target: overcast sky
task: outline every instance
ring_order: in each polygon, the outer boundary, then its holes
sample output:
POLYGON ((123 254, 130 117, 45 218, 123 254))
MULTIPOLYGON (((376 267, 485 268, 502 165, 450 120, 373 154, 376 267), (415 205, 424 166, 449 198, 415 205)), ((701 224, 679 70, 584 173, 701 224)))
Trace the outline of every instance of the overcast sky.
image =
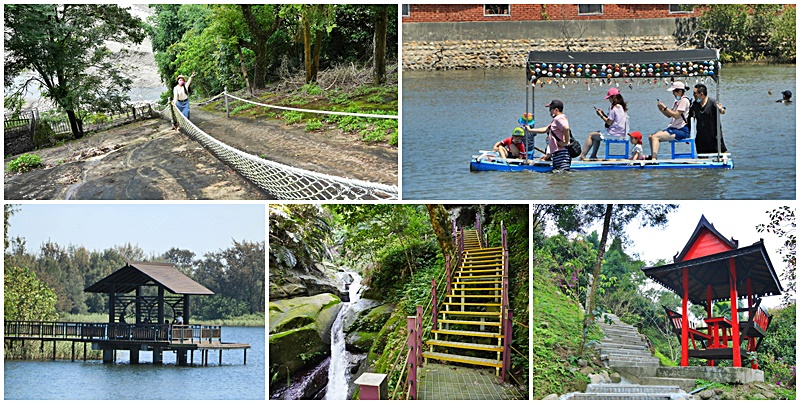
POLYGON ((89 250, 102 250, 127 243, 140 246, 147 255, 163 253, 173 247, 190 250, 200 257, 205 253, 217 251, 232 246, 233 241, 265 241, 265 204, 111 204, 98 204, 28 204, 15 206, 19 211, 10 218, 9 238, 19 236, 26 239, 29 251, 36 252, 42 243, 49 240, 65 247, 70 244, 85 247, 89 250))

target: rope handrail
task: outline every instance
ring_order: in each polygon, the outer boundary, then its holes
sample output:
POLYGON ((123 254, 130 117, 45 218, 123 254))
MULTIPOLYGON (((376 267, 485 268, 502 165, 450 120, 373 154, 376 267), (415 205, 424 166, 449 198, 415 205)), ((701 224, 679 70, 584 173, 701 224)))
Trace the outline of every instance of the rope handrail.
POLYGON ((248 100, 237 97, 228 93, 222 93, 229 97, 244 102, 260 106, 269 108, 293 111, 329 115, 343 115, 370 118, 393 119, 399 119, 398 115, 388 115, 368 114, 334 111, 323 111, 288 107, 266 104, 248 100))
POLYGON ((398 199, 398 188, 394 186, 334 176, 293 167, 261 158, 241 151, 218 140, 201 130, 179 112, 172 104, 159 113, 162 119, 170 120, 173 114, 186 135, 200 143, 219 159, 260 188, 280 199, 292 200, 373 199, 398 199))

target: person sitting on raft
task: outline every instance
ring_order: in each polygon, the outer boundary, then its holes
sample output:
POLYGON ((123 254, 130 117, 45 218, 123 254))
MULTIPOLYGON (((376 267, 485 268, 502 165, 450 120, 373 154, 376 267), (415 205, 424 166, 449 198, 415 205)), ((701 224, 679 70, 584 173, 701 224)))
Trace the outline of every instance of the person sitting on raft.
POLYGON ((512 136, 496 143, 493 148, 493 151, 497 153, 499 157, 504 158, 510 157, 515 158, 524 158, 526 154, 525 147, 523 142, 524 136, 524 130, 518 126, 512 131, 512 136))
POLYGON ((635 131, 627 135, 630 137, 630 141, 634 146, 631 152, 630 160, 646 160, 650 156, 645 156, 643 151, 642 144, 642 135, 640 131, 635 131))
POLYGON ((691 103, 688 97, 685 96, 686 87, 684 83, 676 80, 668 90, 673 94, 675 101, 672 108, 668 108, 659 99, 657 106, 660 112, 665 116, 671 118, 670 123, 666 129, 649 135, 652 159, 657 161, 657 156, 660 146, 660 142, 665 141, 682 140, 690 137, 690 129, 687 125, 688 121, 688 115, 691 103))
POLYGON ((613 87, 608 90, 605 98, 612 104, 607 115, 600 109, 595 109, 597 115, 603 119, 606 129, 599 131, 591 132, 588 136, 585 145, 581 154, 578 159, 583 161, 589 149, 592 148, 592 152, 590 158, 593 160, 597 158, 597 153, 600 146, 601 139, 615 139, 620 140, 625 138, 627 119, 627 105, 618 89, 613 87))

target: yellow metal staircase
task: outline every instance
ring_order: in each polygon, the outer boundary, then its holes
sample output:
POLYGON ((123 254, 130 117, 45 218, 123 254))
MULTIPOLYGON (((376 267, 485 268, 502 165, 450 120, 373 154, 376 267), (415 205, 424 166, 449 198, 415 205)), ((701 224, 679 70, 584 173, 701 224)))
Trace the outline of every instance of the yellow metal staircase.
POLYGON ((504 247, 488 248, 482 245, 481 239, 477 230, 463 230, 463 251, 461 260, 453 276, 444 300, 441 304, 443 309, 434 320, 434 325, 431 334, 433 338, 424 342, 431 348, 422 354, 426 361, 433 360, 462 363, 496 368, 498 373, 503 365, 503 313, 507 305, 507 292, 503 288, 504 266, 504 247))

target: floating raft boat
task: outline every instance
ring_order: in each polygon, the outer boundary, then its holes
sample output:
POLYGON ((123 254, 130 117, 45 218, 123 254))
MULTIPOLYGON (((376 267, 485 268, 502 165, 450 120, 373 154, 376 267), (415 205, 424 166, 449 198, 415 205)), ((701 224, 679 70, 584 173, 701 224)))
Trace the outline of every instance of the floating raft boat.
MULTIPOLYGON (((721 158, 715 153, 713 154, 699 154, 697 159, 638 160, 614 159, 590 161, 582 161, 573 159, 570 167, 570 171, 624 170, 675 169, 733 169, 733 161, 728 153, 721 154, 721 158)), ((552 163, 538 158, 530 159, 505 159, 501 158, 491 151, 482 151, 480 155, 474 155, 470 163, 470 171, 493 171, 516 172, 524 171, 541 172, 552 172, 552 163)))

